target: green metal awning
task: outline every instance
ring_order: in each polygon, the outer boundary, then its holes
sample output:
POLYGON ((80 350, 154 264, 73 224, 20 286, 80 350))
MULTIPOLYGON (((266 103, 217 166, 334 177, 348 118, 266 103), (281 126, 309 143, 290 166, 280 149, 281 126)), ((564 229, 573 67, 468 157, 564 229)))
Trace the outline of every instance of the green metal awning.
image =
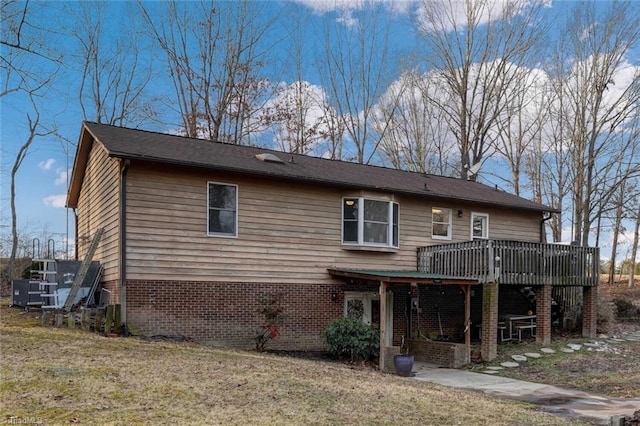
POLYGON ((479 280, 466 277, 459 277, 446 275, 426 273, 413 270, 379 270, 357 269, 329 268, 327 272, 334 277, 391 283, 409 283, 432 284, 466 284, 471 285, 480 284, 479 280))

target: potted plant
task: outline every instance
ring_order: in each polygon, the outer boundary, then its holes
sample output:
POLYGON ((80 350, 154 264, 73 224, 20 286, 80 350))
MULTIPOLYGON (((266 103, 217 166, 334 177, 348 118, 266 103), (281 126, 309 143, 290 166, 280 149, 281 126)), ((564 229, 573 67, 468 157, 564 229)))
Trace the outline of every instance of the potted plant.
POLYGON ((395 369, 397 374, 404 377, 411 377, 414 363, 414 354, 409 354, 408 345, 405 344, 405 338, 403 334, 401 342, 400 354, 394 356, 394 363, 395 369))

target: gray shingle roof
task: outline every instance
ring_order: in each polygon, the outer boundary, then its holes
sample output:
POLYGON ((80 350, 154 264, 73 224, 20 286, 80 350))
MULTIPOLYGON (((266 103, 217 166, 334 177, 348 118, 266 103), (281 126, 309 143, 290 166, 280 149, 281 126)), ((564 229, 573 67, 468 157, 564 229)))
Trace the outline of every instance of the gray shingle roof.
POLYGON ((444 200, 459 201, 536 211, 557 212, 558 210, 479 183, 460 179, 405 171, 388 168, 272 151, 262 148, 235 145, 94 123, 85 121, 84 127, 92 136, 103 144, 111 157, 227 171, 244 174, 347 188, 368 189, 444 200), (260 161, 255 156, 266 151, 282 159, 283 163, 260 161))

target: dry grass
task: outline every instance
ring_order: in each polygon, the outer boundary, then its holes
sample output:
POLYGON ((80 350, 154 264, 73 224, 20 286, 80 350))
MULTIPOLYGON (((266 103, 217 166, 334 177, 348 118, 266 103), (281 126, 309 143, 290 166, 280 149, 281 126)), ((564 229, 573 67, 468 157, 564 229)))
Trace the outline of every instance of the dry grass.
POLYGON ((577 423, 541 413, 533 406, 383 374, 366 368, 357 368, 338 363, 306 360, 249 352, 217 349, 195 345, 144 341, 132 338, 108 338, 75 330, 40 327, 17 310, 7 308, 3 299, 0 329, 0 342, 2 351, 0 393, 0 421, 41 420, 47 424, 249 424, 425 424, 556 425, 577 423))

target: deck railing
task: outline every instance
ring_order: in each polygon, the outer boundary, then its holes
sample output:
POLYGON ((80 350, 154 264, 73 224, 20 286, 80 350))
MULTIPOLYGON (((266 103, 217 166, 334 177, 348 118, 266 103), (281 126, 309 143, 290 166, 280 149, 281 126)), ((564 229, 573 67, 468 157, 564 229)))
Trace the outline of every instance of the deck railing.
POLYGON ((526 285, 535 285, 550 284, 556 286, 596 286, 599 281, 599 251, 597 247, 584 247, 568 245, 498 240, 475 240, 466 242, 420 247, 418 249, 418 271, 422 272, 477 279, 482 282, 493 282, 497 281, 501 284, 526 285))

